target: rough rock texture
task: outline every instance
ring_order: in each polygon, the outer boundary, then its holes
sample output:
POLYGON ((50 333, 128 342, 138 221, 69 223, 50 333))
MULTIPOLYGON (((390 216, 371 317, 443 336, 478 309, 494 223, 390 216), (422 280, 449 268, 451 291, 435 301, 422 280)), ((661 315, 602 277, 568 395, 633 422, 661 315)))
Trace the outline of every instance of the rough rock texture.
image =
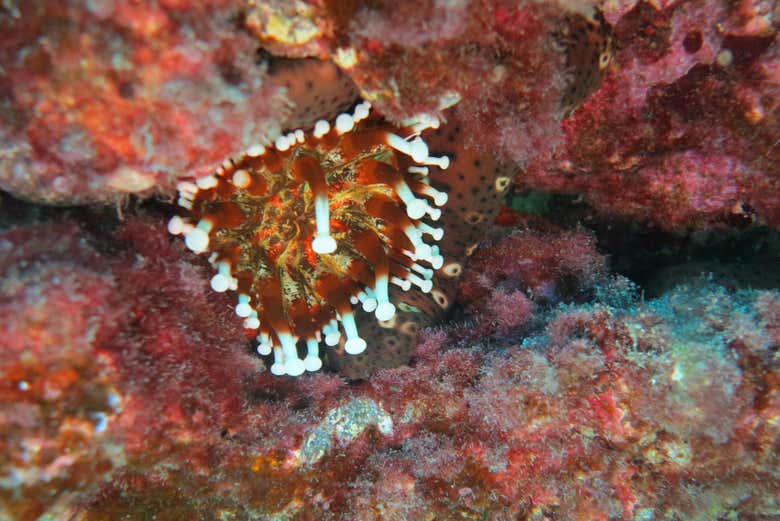
POLYGON ((521 170, 516 177, 517 185, 579 194, 605 214, 651 222, 671 230, 758 221, 780 227, 780 146, 780 48, 777 44, 777 11, 772 2, 736 2, 695 0, 690 2, 606 2, 605 14, 613 25, 617 50, 612 70, 601 87, 563 126, 566 138, 551 160, 542 159, 521 170))
POLYGON ((227 155, 278 133, 291 104, 281 87, 265 80, 265 67, 256 62, 258 45, 237 20, 240 2, 229 0, 194 2, 145 0, 141 2, 35 0, 5 3, 0 14, 0 188, 37 201, 68 203, 112 200, 127 194, 170 191, 179 174, 210 170, 227 155))
MULTIPOLYGON (((2 384, 0 414, 2 457, 0 461, 0 516, 4 519, 36 519, 45 512, 53 519, 66 519, 102 482, 143 461, 159 461, 206 438, 219 441, 222 428, 240 422, 244 376, 257 372, 258 364, 241 351, 246 345, 240 326, 221 300, 209 294, 201 283, 205 275, 203 268, 182 261, 180 245, 170 245, 160 225, 133 220, 124 224, 116 240, 90 233, 72 222, 31 225, 0 233, 0 309, 4 318, 0 331, 2 384)), ((195 465, 198 455, 192 446, 186 457, 195 465)))
POLYGON ((485 2, 364 3, 264 2, 248 13, 247 23, 272 51, 294 56, 332 57, 355 81, 363 94, 391 119, 399 120, 420 112, 434 112, 459 100, 453 109, 466 133, 460 139, 517 163, 517 186, 578 194, 604 214, 656 223, 670 230, 758 221, 777 227, 779 157, 777 8, 772 1, 695 0, 688 2, 607 1, 598 4, 612 28, 613 63, 607 66, 604 84, 579 111, 561 122, 560 102, 572 88, 592 83, 592 75, 605 72, 575 65, 580 55, 601 57, 585 51, 594 41, 585 37, 568 46, 555 38, 578 12, 588 12, 587 3, 485 2))

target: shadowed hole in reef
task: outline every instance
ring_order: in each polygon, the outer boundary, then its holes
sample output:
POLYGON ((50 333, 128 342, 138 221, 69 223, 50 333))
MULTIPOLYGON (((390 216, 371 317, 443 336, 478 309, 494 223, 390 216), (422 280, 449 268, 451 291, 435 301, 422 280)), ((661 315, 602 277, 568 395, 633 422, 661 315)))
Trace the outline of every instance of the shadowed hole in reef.
POLYGON ((612 219, 600 215, 590 206, 575 196, 532 190, 512 194, 509 206, 519 211, 539 216, 565 229, 575 229, 579 225, 595 234, 599 251, 608 256, 611 270, 628 278, 640 286, 646 297, 655 297, 681 283, 704 274, 712 274, 713 280, 730 289, 750 288, 761 289, 780 288, 780 272, 777 268, 777 260, 780 255, 780 232, 767 226, 738 221, 725 217, 707 230, 689 231, 673 233, 655 226, 626 220, 612 219))
POLYGON ((0 190, 0 230, 5 230, 20 226, 24 226, 52 222, 72 221, 85 231, 83 239, 99 252, 107 254, 111 254, 123 248, 116 240, 114 233, 120 224, 123 215, 133 215, 138 213, 143 205, 138 198, 129 197, 118 204, 100 204, 73 206, 61 206, 41 205, 15 198, 6 192, 0 190))

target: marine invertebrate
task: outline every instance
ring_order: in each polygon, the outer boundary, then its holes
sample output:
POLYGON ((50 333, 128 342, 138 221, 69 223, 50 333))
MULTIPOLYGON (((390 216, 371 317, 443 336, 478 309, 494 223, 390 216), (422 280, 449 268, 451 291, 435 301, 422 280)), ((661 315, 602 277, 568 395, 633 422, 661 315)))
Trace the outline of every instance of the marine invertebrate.
POLYGON ((187 247, 195 253, 210 253, 210 261, 217 270, 210 284, 216 292, 235 291, 237 296, 236 314, 245 318, 244 327, 256 334, 259 354, 275 354, 271 372, 295 376, 320 369, 319 343, 334 347, 340 340, 339 323, 345 334, 343 349, 350 354, 360 354, 368 344, 359 334, 352 307, 359 302, 381 322, 394 318, 396 307, 390 300, 390 284, 408 290, 414 285, 426 293, 431 291, 433 272, 445 263, 436 244, 444 232, 428 223, 438 219, 448 195, 432 187, 426 178, 430 167, 445 169, 450 165, 448 157, 430 157, 427 145, 419 135, 424 129, 439 127, 437 118, 424 117, 399 129, 371 115, 369 102, 358 103, 352 114, 340 113, 333 126, 320 119, 308 135, 300 129, 279 137, 272 148, 256 145, 237 157, 225 161, 213 174, 179 184, 179 205, 187 211, 170 219, 169 232, 184 235, 187 247), (301 360, 296 349, 299 339, 306 343, 307 355, 301 360))
POLYGON ((406 364, 414 356, 419 331, 435 324, 445 317, 456 299, 459 278, 469 257, 486 235, 504 201, 504 196, 515 170, 513 164, 498 162, 490 152, 481 151, 468 145, 468 132, 458 114, 448 111, 446 125, 425 132, 425 142, 436 155, 446 155, 451 162, 447 170, 431 169, 428 178, 433 186, 447 193, 449 200, 436 225, 444 230, 443 238, 436 243, 445 259, 442 269, 435 271, 432 279, 434 287, 428 295, 416 288, 404 292, 393 285, 390 296, 397 304, 397 313, 393 321, 380 323, 364 314, 357 319, 361 334, 373 346, 370 351, 359 357, 343 356, 337 351, 328 350, 327 357, 328 366, 347 378, 365 378, 374 371, 406 364))

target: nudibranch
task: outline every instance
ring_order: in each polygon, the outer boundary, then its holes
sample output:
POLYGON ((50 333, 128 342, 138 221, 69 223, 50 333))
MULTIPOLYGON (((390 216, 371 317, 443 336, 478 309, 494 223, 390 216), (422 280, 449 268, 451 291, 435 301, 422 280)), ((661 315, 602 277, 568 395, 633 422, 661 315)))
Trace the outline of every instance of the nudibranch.
POLYGON ((361 102, 349 113, 338 114, 333 125, 324 120, 317 121, 312 131, 295 130, 276 139, 273 146, 255 145, 236 157, 227 160, 211 175, 178 183, 180 214, 169 220, 168 231, 183 236, 187 247, 195 253, 207 255, 216 272, 209 283, 215 292, 236 292, 235 313, 244 319, 243 326, 256 337, 260 355, 273 355, 272 374, 295 376, 322 368, 319 347, 342 345, 347 354, 362 354, 368 344, 358 331, 354 309, 359 306, 382 323, 392 320, 397 310, 390 298, 390 286, 432 292, 434 271, 442 267, 445 261, 436 243, 443 238, 444 229, 434 226, 448 197, 429 183, 431 169, 445 169, 450 165, 448 156, 431 156, 420 132, 440 125, 435 117, 422 117, 399 128, 371 114, 369 102, 361 102), (299 343, 306 356, 299 357, 299 343))

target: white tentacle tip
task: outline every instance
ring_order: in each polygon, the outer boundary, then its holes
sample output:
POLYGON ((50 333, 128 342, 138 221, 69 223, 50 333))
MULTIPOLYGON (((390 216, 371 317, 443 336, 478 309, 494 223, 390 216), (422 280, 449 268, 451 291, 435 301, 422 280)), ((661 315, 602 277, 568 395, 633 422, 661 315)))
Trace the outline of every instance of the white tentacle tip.
POLYGON ((291 360, 287 360, 284 367, 285 369, 285 373, 291 376, 300 376, 305 372, 306 368, 304 362, 298 358, 291 360))
POLYGON ((186 247, 195 253, 202 253, 207 250, 209 243, 209 233, 199 227, 195 227, 186 235, 185 242, 186 247))
POLYGON ((308 356, 304 359, 303 363, 306 371, 312 372, 316 372, 322 368, 322 362, 320 358, 316 356, 308 356))
POLYGON ((329 254, 334 252, 337 248, 337 244, 335 240, 330 236, 316 236, 312 241, 312 248, 315 253, 322 254, 329 254))
POLYGON ((410 154, 413 160, 418 163, 424 163, 428 159, 428 155, 429 151, 427 145, 421 138, 417 137, 410 144, 410 154))
POLYGON ((351 355, 355 355, 360 354, 366 350, 367 344, 365 340, 359 337, 346 340, 344 348, 347 353, 351 355))
POLYGON ((217 273, 211 278, 210 285, 212 289, 216 292, 224 292, 230 289, 231 282, 231 278, 224 275, 220 273, 217 273))
POLYGON ((247 149, 246 154, 250 157, 254 157, 252 158, 258 157, 264 154, 266 150, 264 146, 259 144, 256 144, 251 146, 247 149))
POLYGON ((325 135, 330 131, 330 124, 325 120, 318 120, 315 124, 313 134, 317 139, 321 138, 325 135))
POLYGON ((174 216, 169 220, 167 228, 169 233, 174 235, 178 235, 183 233, 185 228, 185 224, 183 220, 180 216, 174 216))
POLYGON ((351 115, 343 113, 336 117, 335 124, 336 130, 341 134, 348 132, 354 128, 355 122, 351 115))
POLYGON ((391 319, 395 314, 396 308, 392 303, 388 302, 379 303, 375 311, 375 315, 378 321, 386 321, 391 319))
POLYGON ((420 199, 414 199, 407 204, 406 210, 407 216, 413 219, 419 219, 423 217, 429 210, 429 206, 424 200, 420 199))

